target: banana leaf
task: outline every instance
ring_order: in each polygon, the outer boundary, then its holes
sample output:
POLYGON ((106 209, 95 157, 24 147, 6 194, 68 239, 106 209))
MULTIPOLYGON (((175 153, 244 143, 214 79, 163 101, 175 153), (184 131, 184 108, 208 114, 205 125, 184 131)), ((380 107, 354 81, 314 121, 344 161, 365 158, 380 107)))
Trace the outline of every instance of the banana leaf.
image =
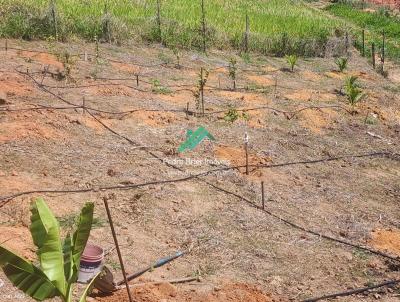
POLYGON ((89 293, 91 290, 94 283, 100 274, 102 272, 100 272, 96 274, 87 286, 84 291, 79 301, 80 302, 86 302, 86 298, 89 293))
POLYGON ((60 294, 58 290, 42 271, 26 260, 0 245, 0 266, 5 274, 12 283, 15 286, 31 297, 39 301, 42 301, 60 294))
POLYGON ((81 256, 84 250, 88 240, 90 233, 93 221, 93 217, 94 205, 93 203, 86 203, 84 207, 82 208, 78 223, 77 224, 77 228, 73 235, 72 242, 72 282, 75 282, 77 279, 77 273, 79 270, 81 256))
POLYGON ((69 233, 65 238, 63 246, 64 264, 64 268, 65 278, 68 282, 72 279, 73 273, 73 268, 74 266, 72 258, 72 239, 69 233))
POLYGON ((60 236, 60 231, 58 222, 55 217, 46 204, 43 199, 39 198, 33 204, 31 211, 31 226, 30 228, 33 240, 38 249, 37 254, 39 258, 42 271, 55 286, 65 298, 67 287, 64 272, 64 256, 60 236))

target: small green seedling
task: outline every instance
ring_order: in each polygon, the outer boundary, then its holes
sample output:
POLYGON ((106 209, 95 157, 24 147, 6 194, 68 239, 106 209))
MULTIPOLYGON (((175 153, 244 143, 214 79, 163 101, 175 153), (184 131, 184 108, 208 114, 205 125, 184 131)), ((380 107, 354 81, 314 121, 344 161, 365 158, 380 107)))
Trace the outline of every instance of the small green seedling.
MULTIPOLYGON (((64 302, 71 302, 73 294, 73 283, 76 283, 80 264, 80 259, 88 240, 93 220, 94 203, 88 203, 82 208, 80 216, 76 225, 76 229, 72 236, 68 233, 65 239, 61 241, 59 222, 46 204, 44 200, 40 198, 33 203, 31 209, 31 225, 30 230, 34 243, 38 249, 37 254, 39 262, 39 267, 28 261, 1 245, 0 246, 0 267, 11 282, 15 286, 34 299, 40 301, 55 297, 59 297, 64 302)), ((97 276, 95 276, 83 292, 79 302, 85 302, 88 293, 93 283, 97 276)))
POLYGON ((244 120, 249 120, 249 114, 245 112, 242 112, 242 114, 239 114, 238 110, 235 108, 232 107, 225 113, 224 120, 228 122, 233 123, 240 118, 244 120))
POLYGON ((152 91, 153 93, 162 94, 167 94, 171 93, 171 92, 169 88, 162 85, 161 84, 159 80, 155 79, 153 79, 152 82, 152 91))
POLYGON ((338 57, 335 61, 336 65, 337 65, 340 72, 343 72, 347 67, 348 63, 348 59, 343 57, 339 58, 338 57))
POLYGON ((235 91, 236 87, 236 82, 237 70, 237 65, 236 67, 237 62, 236 59, 232 58, 231 57, 228 68, 229 72, 229 77, 232 79, 233 83, 233 88, 235 91))
POLYGON ((365 97, 365 95, 357 82, 358 78, 359 77, 354 76, 350 76, 346 78, 344 88, 349 104, 353 107, 365 97))
POLYGON ((290 67, 291 72, 295 71, 294 70, 294 68, 297 62, 298 58, 297 56, 293 54, 294 55, 287 55, 285 56, 286 60, 290 67))

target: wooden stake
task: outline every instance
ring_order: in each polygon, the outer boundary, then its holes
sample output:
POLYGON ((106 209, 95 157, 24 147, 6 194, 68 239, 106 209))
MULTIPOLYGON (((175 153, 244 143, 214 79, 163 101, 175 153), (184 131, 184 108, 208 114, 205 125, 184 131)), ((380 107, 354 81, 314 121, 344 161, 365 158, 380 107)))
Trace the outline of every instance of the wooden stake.
POLYGON ((84 53, 84 61, 88 61, 88 55, 86 51, 84 53))
POLYGON ((8 50, 8 39, 6 39, 5 42, 5 52, 9 51, 8 50))
POLYGON ((383 65, 385 62, 385 32, 383 29, 382 36, 382 54, 381 61, 383 65))
POLYGON ((372 42, 371 49, 372 63, 374 70, 376 65, 375 58, 375 44, 376 43, 372 42))
POLYGON ((186 119, 189 119, 189 102, 187 102, 186 111, 186 119))
POLYGON ((201 81, 200 90, 201 104, 201 108, 202 116, 206 115, 205 114, 204 97, 204 70, 202 66, 201 69, 201 81))
POLYGON ((348 55, 349 45, 349 38, 348 33, 346 30, 345 37, 345 43, 346 55, 348 55))
POLYGON ((157 0, 157 18, 158 34, 159 42, 162 42, 162 38, 161 23, 161 7, 160 0, 157 0))
POLYGON ((261 186, 262 202, 262 208, 264 211, 265 207, 265 201, 264 186, 264 181, 261 182, 261 186))
POLYGON ((55 2, 56 1, 52 0, 52 4, 51 11, 53 22, 54 29, 55 39, 58 40, 58 30, 56 14, 55 6, 55 2))
POLYGON ((363 29, 362 32, 362 56, 365 57, 365 29, 363 29))
POLYGON ((85 115, 86 107, 85 105, 86 101, 85 97, 83 97, 82 106, 82 111, 83 115, 85 115))
POLYGON ((246 168, 246 175, 249 175, 249 165, 248 148, 248 144, 249 140, 247 132, 245 134, 245 147, 244 145, 245 150, 245 154, 246 168))
POLYGON ((247 13, 246 15, 246 21, 245 38, 245 42, 244 40, 245 44, 245 53, 248 53, 248 49, 249 35, 249 17, 247 13))
POLYGON ((118 242, 113 223, 110 211, 108 204, 107 197, 104 197, 103 199, 108 218, 114 241, 118 256, 121 268, 123 274, 124 282, 126 286, 127 291, 129 300, 130 302, 134 302, 133 301, 129 287, 129 284, 127 280, 126 273, 121 253, 118 242))
POLYGON ((203 44, 203 52, 206 53, 206 26, 205 15, 204 0, 201 0, 201 4, 202 22, 202 26, 203 44))
POLYGON ((138 88, 139 86, 139 75, 138 74, 134 75, 136 76, 136 82, 138 88))

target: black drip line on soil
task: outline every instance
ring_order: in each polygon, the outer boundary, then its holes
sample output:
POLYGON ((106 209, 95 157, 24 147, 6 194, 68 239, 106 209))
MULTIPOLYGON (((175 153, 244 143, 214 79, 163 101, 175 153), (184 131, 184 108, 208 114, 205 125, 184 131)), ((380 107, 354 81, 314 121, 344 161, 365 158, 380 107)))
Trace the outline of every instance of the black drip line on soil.
MULTIPOLYGON (((370 248, 330 236, 308 229, 259 206, 254 202, 234 192, 229 191, 199 177, 208 175, 214 172, 242 168, 246 166, 237 166, 235 167, 227 167, 211 170, 198 174, 194 174, 178 179, 160 181, 156 181, 133 185, 115 186, 111 186, 94 189, 95 188, 68 190, 43 190, 27 191, 4 197, 0 197, 0 208, 13 199, 20 196, 36 193, 82 193, 86 192, 136 188, 150 185, 163 184, 186 181, 194 179, 207 184, 217 190, 228 195, 231 195, 246 202, 250 206, 262 211, 272 217, 295 229, 306 232, 313 235, 354 248, 362 250, 390 260, 400 262, 400 259, 370 248)), ((387 157, 396 160, 400 160, 400 154, 384 151, 379 152, 374 152, 363 154, 355 154, 329 158, 278 164, 272 165, 249 165, 255 168, 265 168, 280 167, 298 164, 308 164, 325 162, 350 158, 375 157, 387 157)), ((400 280, 391 280, 382 283, 367 287, 327 295, 315 298, 305 300, 302 302, 312 302, 342 296, 346 296, 364 292, 375 288, 397 284, 400 280)), ((44 91, 58 98, 64 102, 72 106, 71 109, 80 108, 87 111, 93 118, 107 129, 107 130, 137 147, 139 145, 132 140, 122 135, 103 123, 93 115, 90 111, 101 112, 99 110, 81 106, 77 106, 46 89, 31 77, 44 91)), ((165 162, 165 161, 154 153, 143 148, 146 152, 166 165, 182 172, 187 172, 178 167, 165 162)), ((246 110, 242 109, 242 111, 259 110, 255 108, 251 108, 246 110)), ((301 108, 300 111, 311 109, 311 108, 301 108)), ((313 106, 312 108, 320 108, 317 106, 313 106)), ((64 107, 60 109, 70 109, 64 107)), ((281 111, 283 113, 289 113, 281 111)))
MULTIPOLYGON (((45 106, 25 108, 18 108, 14 109, 10 108, 0 108, 0 111, 13 112, 24 111, 47 110, 56 110, 79 109, 83 109, 83 105, 77 105, 64 99, 47 88, 68 88, 66 87, 62 87, 48 86, 38 82, 32 75, 31 72, 23 72, 16 69, 18 73, 26 76, 33 81, 35 85, 45 92, 72 106, 70 107, 59 107, 45 106)), ((238 112, 244 112, 260 110, 267 110, 282 114, 289 120, 292 119, 300 113, 307 110, 318 110, 330 108, 333 108, 345 111, 350 114, 353 114, 350 110, 341 105, 323 105, 319 106, 308 106, 292 111, 286 111, 268 106, 261 106, 237 109, 238 112)), ((98 109, 91 107, 85 106, 86 109, 89 109, 95 112, 113 115, 124 115, 136 112, 168 112, 183 113, 193 115, 196 113, 186 109, 149 109, 143 108, 117 112, 98 109)), ((207 112, 204 114, 209 116, 223 113, 227 110, 217 110, 219 111, 207 112)), ((130 86, 125 86, 127 87, 144 92, 149 92, 130 86)), ((106 86, 121 85, 112 83, 111 83, 109 84, 102 84, 106 86)), ((93 85, 81 86, 80 88, 96 86, 100 85, 93 85)), ((67 87, 70 88, 78 88, 76 87, 67 87)))
MULTIPOLYGON (((180 64, 179 65, 175 64, 171 64, 164 62, 153 64, 141 64, 136 62, 126 61, 122 61, 100 56, 95 54, 87 53, 77 53, 75 54, 70 54, 70 57, 77 57, 81 59, 82 57, 86 56, 99 59, 102 59, 110 62, 122 64, 129 64, 135 66, 146 68, 165 67, 163 68, 175 69, 198 70, 198 68, 187 66, 180 64)), ((12 47, 7 47, 7 50, 23 51, 28 52, 37 53, 41 53, 50 55, 54 55, 54 53, 47 51, 41 50, 27 49, 12 47)), ((216 71, 222 69, 228 68, 230 66, 225 64, 226 65, 221 65, 207 70, 211 71, 216 71)), ((238 70, 246 72, 253 72, 257 73, 258 72, 265 73, 265 71, 260 70, 244 69, 238 68, 238 70)), ((6 47, 4 46, 0 48, 6 49, 6 47)), ((268 72, 274 72, 273 70, 268 72)))
MULTIPOLYGON (((104 187, 103 190, 126 189, 131 189, 152 184, 159 184, 186 181, 194 179, 203 182, 219 191, 229 195, 232 195, 261 210, 271 216, 278 219, 290 226, 317 236, 353 247, 355 247, 386 258, 391 260, 400 261, 397 257, 393 257, 377 251, 338 239, 310 230, 295 224, 288 220, 284 219, 278 215, 261 208, 250 200, 238 194, 217 186, 209 181, 199 178, 216 172, 238 169, 246 166, 237 166, 235 167, 225 167, 211 170, 197 174, 190 175, 186 177, 174 180, 161 181, 129 186, 118 186, 104 187)), ((313 160, 309 160, 296 162, 271 165, 266 164, 262 165, 249 165, 249 167, 258 168, 263 168, 282 167, 297 164, 308 164, 333 161, 348 158, 377 157, 378 156, 391 158, 395 160, 400 160, 400 154, 384 151, 361 154, 357 154, 313 160)), ((105 124, 100 120, 90 111, 99 112, 98 110, 80 106, 84 110, 106 129, 111 133, 125 140, 136 147, 142 149, 154 158, 166 165, 181 172, 186 173, 186 171, 176 166, 166 162, 163 159, 153 152, 146 149, 146 147, 142 146, 126 136, 120 134, 105 124)), ((41 193, 36 191, 32 191, 30 192, 22 192, 12 196, 0 197, 0 208, 2 207, 12 199, 19 196, 35 193, 41 193)), ((39 88, 52 95, 69 105, 76 106, 76 105, 39 85, 39 88)), ((89 189, 71 190, 71 193, 81 193, 99 190, 102 188, 95 189, 89 189)), ((69 193, 69 190, 53 190, 48 190, 42 193, 69 193)), ((40 84, 28 74, 36 84, 40 84)))
MULTIPOLYGON (((394 261, 400 261, 400 259, 375 250, 326 235, 317 232, 296 224, 259 206, 254 202, 236 193, 229 191, 201 178, 200 177, 223 171, 234 170, 245 167, 245 164, 233 167, 226 167, 214 169, 196 174, 191 174, 183 178, 159 181, 148 182, 140 184, 126 185, 117 185, 95 188, 63 190, 38 190, 22 192, 8 196, 0 197, 0 208, 2 207, 14 198, 35 193, 83 193, 100 191, 132 189, 152 185, 182 182, 192 180, 197 180, 205 183, 215 189, 228 195, 231 195, 239 199, 244 201, 251 206, 256 208, 290 226, 297 229, 328 240, 337 242, 351 247, 360 249, 376 255, 381 256, 394 261)), ((279 164, 249 165, 249 167, 256 168, 268 168, 283 167, 292 165, 321 163, 349 158, 382 157, 388 157, 396 160, 400 160, 400 154, 393 153, 385 151, 360 154, 356 154, 320 159, 283 163, 279 164)), ((168 163, 152 151, 147 150, 131 139, 125 136, 120 134, 105 124, 86 108, 86 111, 99 123, 106 129, 113 134, 125 140, 131 144, 142 149, 156 159, 170 167, 180 171, 180 172, 187 173, 186 171, 174 165, 168 163)))

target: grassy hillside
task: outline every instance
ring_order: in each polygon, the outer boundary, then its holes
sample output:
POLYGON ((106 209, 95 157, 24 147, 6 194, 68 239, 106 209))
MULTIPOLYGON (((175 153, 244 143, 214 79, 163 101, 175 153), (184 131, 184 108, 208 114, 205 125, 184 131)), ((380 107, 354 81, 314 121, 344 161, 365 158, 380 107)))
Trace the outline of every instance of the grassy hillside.
POLYGON ((349 4, 333 4, 327 7, 327 11, 341 18, 358 26, 359 30, 356 34, 357 45, 360 46, 361 42, 361 29, 365 28, 367 33, 366 36, 366 40, 368 51, 372 42, 376 44, 378 50, 380 50, 382 42, 382 33, 385 32, 386 40, 386 55, 391 58, 396 60, 400 60, 400 49, 398 40, 400 35, 400 18, 385 14, 384 11, 379 11, 374 12, 361 10, 349 4))
MULTIPOLYGON (((266 53, 282 55, 286 53, 295 53, 303 55, 314 55, 321 52, 328 36, 332 34, 335 28, 341 27, 341 22, 326 18, 323 12, 311 10, 300 1, 288 0, 205 0, 208 46, 222 48, 231 47, 240 48, 242 44, 246 12, 250 18, 250 49, 266 53)), ((65 40, 74 36, 92 40, 97 36, 103 40, 111 37, 112 41, 120 42, 131 38, 151 41, 159 40, 157 25, 157 0, 55 0, 55 7, 58 37, 65 40)), ((54 36, 55 30, 50 0, 0 0, 0 36, 30 39, 42 39, 54 36)), ((162 39, 167 45, 191 48, 201 47, 201 0, 163 0, 161 4, 162 26, 162 39)))

